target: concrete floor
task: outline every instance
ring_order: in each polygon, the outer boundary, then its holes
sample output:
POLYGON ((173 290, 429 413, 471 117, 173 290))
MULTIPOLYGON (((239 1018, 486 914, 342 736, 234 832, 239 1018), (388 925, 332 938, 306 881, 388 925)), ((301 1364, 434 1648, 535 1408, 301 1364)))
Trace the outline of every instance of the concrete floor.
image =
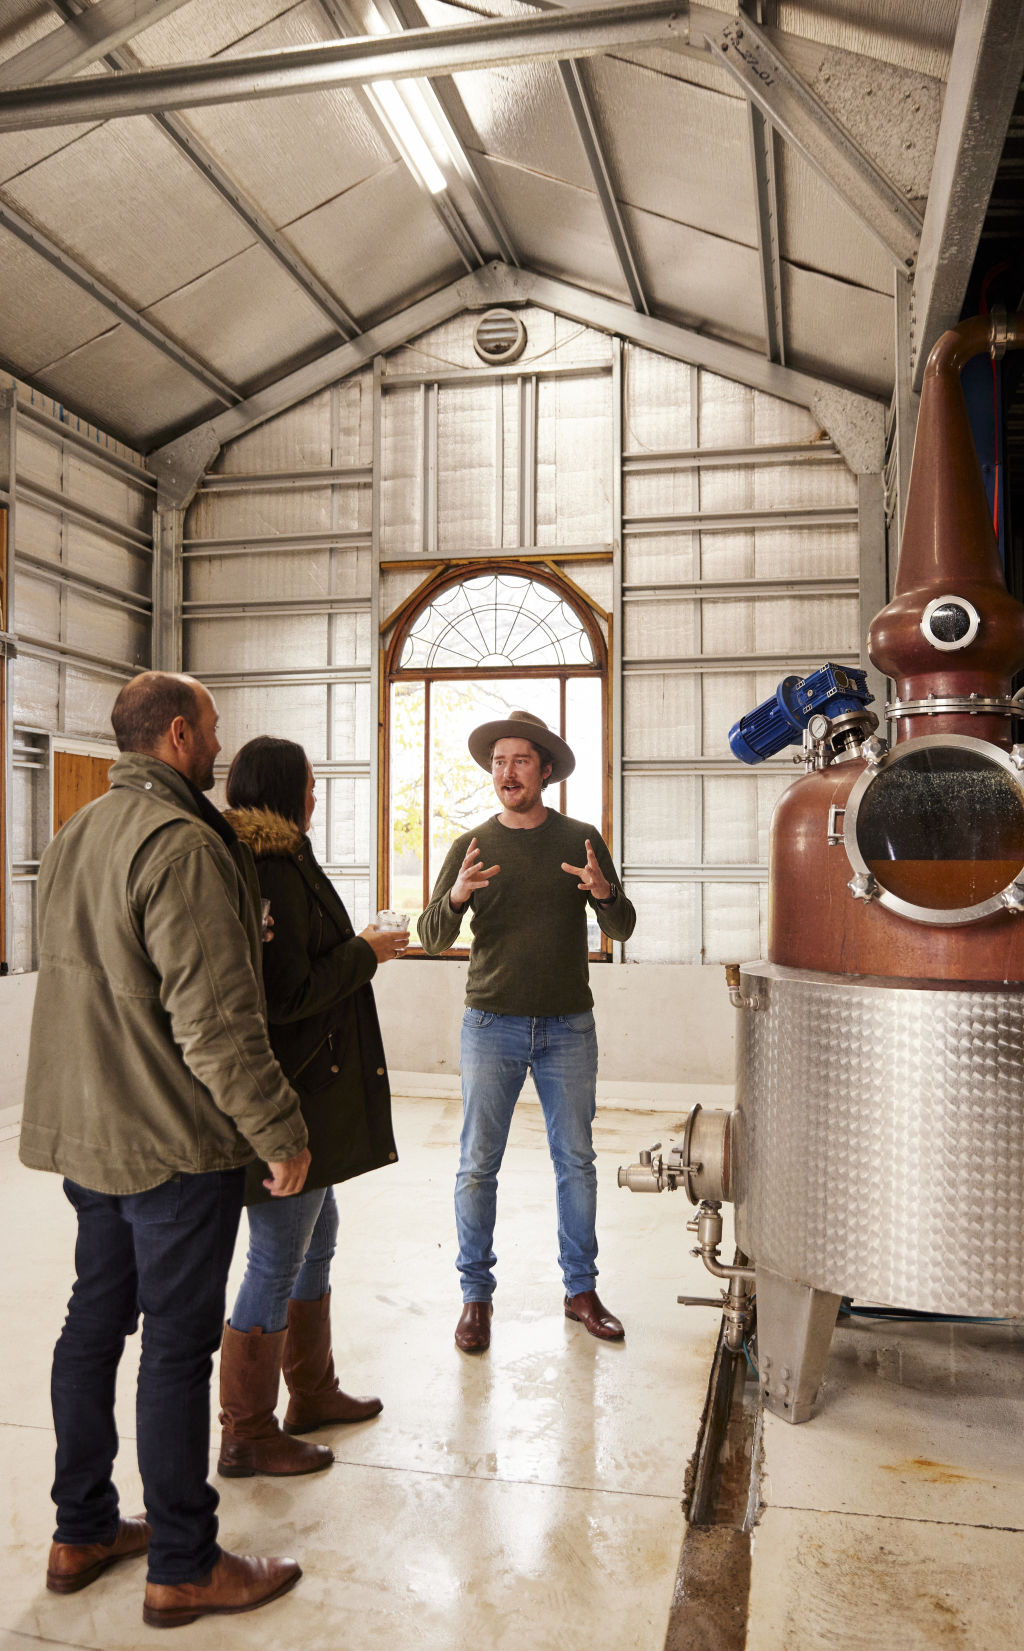
MULTIPOLYGON (((497 1242, 500 1281, 490 1354, 472 1358, 455 1352, 452 1337, 460 1307, 450 1206, 460 1121, 459 1103, 434 1099, 396 1103, 399 1164, 341 1188, 342 1234, 335 1281, 335 1321, 351 1325, 337 1349, 340 1375, 350 1391, 380 1393, 386 1407, 378 1420, 327 1433, 339 1459, 329 1471, 299 1480, 220 1480, 222 1542, 236 1551, 293 1554, 305 1570, 295 1592, 253 1614, 210 1621, 175 1631, 175 1645, 303 1647, 303 1651, 450 1651, 462 1645, 566 1651, 603 1646, 662 1651, 684 1526, 680 1503, 686 1464, 694 1446, 717 1330, 716 1314, 675 1305, 679 1289, 704 1290, 701 1266, 685 1257, 684 1206, 617 1191, 615 1168, 656 1137, 644 1116, 605 1112, 598 1125, 602 1293, 627 1324, 626 1345, 601 1344, 564 1318, 555 1253, 553 1187, 539 1107, 520 1105, 502 1175, 497 1242)), ((4 1586, 0 1595, 0 1645, 128 1651, 156 1637, 140 1623, 144 1564, 120 1565, 76 1597, 55 1597, 44 1590, 45 1559, 52 1528, 48 1369, 72 1277, 73 1221, 57 1179, 22 1169, 12 1140, 0 1145, 0 1226, 5 1262, 0 1323, 0 1443, 3 1449, 4 1586)), ((118 1483, 126 1513, 143 1507, 133 1449, 136 1336, 125 1355, 120 1384, 118 1483)))
POLYGON ((1024 1572, 1024 1326, 911 1325, 841 1317, 833 1339, 817 1416, 796 1428, 770 1415, 764 1419, 762 1509, 754 1540, 746 1651, 872 1651, 895 1645, 902 1651, 974 1651, 980 1646, 1009 1651, 1024 1647, 1021 1597, 1024 1572))
MULTIPOLYGON (((614 1169, 654 1139, 668 1140, 673 1119, 605 1110, 598 1119, 602 1295, 627 1323, 626 1346, 601 1345, 564 1319, 554 1252, 552 1184, 539 1109, 521 1104, 503 1174, 498 1239, 500 1285, 490 1354, 475 1359, 456 1354, 451 1337, 459 1307, 450 1206, 459 1120, 457 1102, 423 1098, 396 1103, 400 1164, 342 1188, 343 1237, 335 1284, 341 1375, 350 1390, 380 1392, 386 1407, 378 1420, 328 1434, 339 1459, 329 1472, 297 1481, 220 1481, 223 1543, 240 1551, 294 1553, 306 1573, 294 1593, 256 1613, 178 1629, 175 1645, 346 1651, 449 1651, 480 1644, 503 1651, 663 1651, 684 1524, 680 1502, 686 1463, 693 1449, 718 1327, 713 1311, 677 1307, 676 1293, 713 1294, 712 1282, 690 1255, 683 1195, 637 1197, 616 1190, 614 1169)), ((848 1320, 836 1331, 818 1418, 799 1429, 765 1418, 760 1517, 754 1535, 747 1651, 931 1651, 1024 1646, 1017 1619, 1024 1562, 1024 1332, 1005 1328, 900 1327, 848 1320)), ((119 1566, 77 1597, 49 1596, 42 1582, 52 1522, 48 1365, 70 1285, 73 1223, 56 1179, 23 1170, 11 1139, 0 1144, 0 1236, 5 1263, 0 1310, 0 1444, 5 1462, 0 1647, 130 1651, 155 1639, 141 1623, 142 1563, 119 1566)), ((142 1508, 133 1448, 134 1337, 122 1369, 120 1485, 126 1512, 142 1508)))

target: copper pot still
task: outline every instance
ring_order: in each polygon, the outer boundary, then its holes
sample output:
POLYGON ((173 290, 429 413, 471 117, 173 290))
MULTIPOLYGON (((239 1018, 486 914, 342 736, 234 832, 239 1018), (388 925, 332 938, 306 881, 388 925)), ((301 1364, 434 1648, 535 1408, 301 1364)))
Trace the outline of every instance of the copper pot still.
POLYGON ((707 1269, 728 1286, 722 1298, 728 1347, 749 1350, 756 1294, 756 1362, 764 1409, 791 1423, 804 1422, 828 1399, 827 1359, 838 1313, 861 1302, 905 1313, 1024 1320, 1024 746, 1013 746, 1012 677, 1024 664, 1024 607, 1007 592, 960 382, 960 368, 976 353, 1024 345, 1024 316, 1010 320, 971 319, 942 336, 926 365, 896 590, 869 628, 869 657, 895 684, 893 745, 878 737, 865 674, 826 664, 806 678, 793 677, 733 728, 729 742, 742 761, 756 762, 803 738, 806 769, 777 804, 770 838, 768 958, 728 969, 729 996, 737 1011, 737 1079, 734 1111, 691 1115, 681 1141, 665 1158, 651 1150, 618 1176, 633 1191, 683 1190, 700 1209, 692 1227, 707 1269), (738 1257, 729 1265, 721 1255, 723 1201, 734 1201, 738 1257))
POLYGON ((960 381, 962 365, 981 351, 1024 345, 1024 315, 1001 325, 987 317, 965 321, 938 340, 926 367, 895 592, 868 629, 868 652, 876 668, 895 681, 896 736, 891 749, 872 737, 851 741, 837 754, 825 747, 823 765, 794 784, 781 799, 771 825, 768 959, 775 964, 852 975, 955 981, 1024 981, 1024 786, 1020 780, 1023 753, 1012 748, 1011 679, 1024 665, 1024 606, 1008 593, 960 381))

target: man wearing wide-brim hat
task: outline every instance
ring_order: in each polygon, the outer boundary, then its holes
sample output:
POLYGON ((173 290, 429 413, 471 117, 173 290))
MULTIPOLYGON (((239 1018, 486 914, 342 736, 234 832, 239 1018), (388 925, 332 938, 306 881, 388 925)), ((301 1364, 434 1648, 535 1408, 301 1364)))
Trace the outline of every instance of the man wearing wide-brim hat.
POLYGON ((495 1259, 493 1248, 498 1175, 517 1099, 530 1072, 541 1101, 555 1173, 560 1264, 565 1291, 564 1313, 602 1340, 622 1340, 624 1328, 597 1297, 596 1182, 592 1129, 596 1094, 597 1048, 588 966, 587 915, 591 907, 603 932, 616 941, 630 937, 636 912, 623 892, 606 846, 596 828, 563 815, 543 803, 543 787, 569 777, 576 764, 569 746, 528 711, 477 726, 467 742, 477 764, 489 771, 502 811, 453 842, 417 928, 425 951, 438 955, 455 943, 468 905, 472 938, 461 1046, 464 1123, 455 1198, 463 1308, 454 1340, 468 1354, 489 1347, 495 1259))

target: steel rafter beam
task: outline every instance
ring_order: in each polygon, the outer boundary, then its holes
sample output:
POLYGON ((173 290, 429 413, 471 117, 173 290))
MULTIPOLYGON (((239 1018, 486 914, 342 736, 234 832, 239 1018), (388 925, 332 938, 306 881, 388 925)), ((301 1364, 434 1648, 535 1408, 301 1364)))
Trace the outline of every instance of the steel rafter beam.
POLYGON ((600 136, 595 112, 583 78, 582 65, 572 60, 559 62, 559 69, 568 101, 593 178, 604 221, 634 308, 649 316, 650 310, 637 264, 631 237, 625 223, 612 181, 600 136))
POLYGON ((941 116, 913 291, 913 389, 919 392, 928 355, 939 336, 959 319, 989 200, 1024 69, 1024 9, 1018 0, 962 0, 941 116))
POLYGON ((842 197, 898 264, 909 271, 917 258, 921 233, 921 217, 905 197, 869 158, 783 58, 761 27, 745 16, 706 39, 713 58, 723 66, 770 123, 842 197))
MULTIPOLYGON (((342 336, 349 337, 358 334, 360 326, 331 291, 323 284, 289 243, 245 196, 181 117, 157 114, 154 118, 170 140, 195 166, 342 336)), ((73 23, 89 9, 82 0, 48 0, 52 7, 69 22, 73 23)), ((116 71, 130 71, 139 68, 138 59, 128 49, 106 53, 106 63, 116 71)))
POLYGON ((0 87, 22 86, 76 73, 183 6, 189 0, 95 0, 94 4, 84 7, 82 14, 36 41, 0 65, 0 87))
POLYGON ((530 61, 548 61, 685 38, 686 22, 679 0, 630 0, 624 3, 522 18, 491 20, 325 44, 235 58, 223 58, 47 86, 17 88, 0 93, 0 133, 258 99, 363 84, 376 80, 427 77, 530 61))
MULTIPOLYGON (((486 262, 486 255, 477 242, 472 230, 445 191, 443 196, 433 194, 417 179, 418 186, 426 197, 448 235, 452 239, 467 270, 480 267, 486 262)), ((344 0, 319 0, 331 26, 341 38, 360 38, 360 31, 344 0)), ((380 108, 358 88, 354 88, 354 95, 359 98, 367 118, 397 147, 380 108)), ((392 17, 386 0, 381 0, 376 9, 389 26, 394 20, 400 32, 404 26, 400 19, 392 17)), ((420 87, 425 96, 428 89, 420 87)))
POLYGON ((832 438, 855 473, 881 471, 884 454, 884 409, 881 403, 843 386, 767 361, 762 354, 638 312, 626 305, 526 270, 495 263, 463 278, 286 377, 158 450, 147 460, 153 470, 172 479, 179 490, 195 484, 220 444, 232 439, 370 363, 376 355, 385 353, 460 313, 501 304, 534 304, 660 353, 809 408, 832 438))
POLYGON ((158 327, 117 295, 113 290, 4 202, 0 200, 0 225, 8 230, 129 327, 208 389, 227 408, 241 401, 241 393, 204 363, 177 343, 158 327))
POLYGON ((750 145, 754 184, 767 356, 770 361, 785 365, 784 323, 782 305, 778 209, 775 174, 774 129, 751 101, 748 105, 750 145))
MULTIPOLYGON (((421 89, 451 155, 455 170, 485 226, 500 256, 507 264, 518 265, 519 261, 511 236, 494 198, 460 139, 453 120, 452 109, 457 97, 454 86, 443 82, 441 86, 425 81, 421 89)), ((416 0, 375 0, 376 8, 387 21, 395 20, 404 30, 422 29, 428 26, 416 0)))

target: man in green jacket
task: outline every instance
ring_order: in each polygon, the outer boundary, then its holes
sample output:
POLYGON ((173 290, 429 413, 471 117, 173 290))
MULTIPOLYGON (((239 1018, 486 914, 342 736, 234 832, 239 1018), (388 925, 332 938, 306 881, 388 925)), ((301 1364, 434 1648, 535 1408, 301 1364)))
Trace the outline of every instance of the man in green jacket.
POLYGON ((242 1205, 245 1165, 256 1155, 269 1165, 268 1189, 278 1197, 301 1191, 309 1160, 299 1102, 270 1050, 263 1013, 258 898, 251 858, 207 799, 218 751, 216 705, 206 688, 189 677, 147 671, 121 689, 111 716, 120 755, 111 769, 111 791, 72 816, 43 854, 38 882, 39 965, 20 1149, 24 1164, 60 1174, 77 1217, 76 1280, 53 1363, 57 1522, 46 1582, 55 1593, 78 1592, 119 1559, 150 1551, 143 1617, 152 1626, 177 1626, 203 1615, 252 1609, 292 1587, 301 1572, 293 1560, 240 1557, 218 1548, 215 1492, 208 1481, 210 1373, 223 1326, 226 1282, 242 1205), (137 1405, 137 1447, 148 1518, 123 1520, 111 1475, 118 1442, 114 1419, 116 1374, 125 1339, 142 1315, 143 1324, 137 1405))
POLYGON ((588 974, 587 906, 606 935, 619 941, 629 938, 636 912, 621 889, 610 856, 596 828, 547 808, 542 798, 545 785, 567 778, 576 765, 572 750, 531 712, 513 711, 508 719, 481 724, 469 737, 469 752, 490 774, 502 811, 453 843, 417 929, 425 950, 436 955, 455 943, 467 905, 471 908, 472 941, 461 1042, 464 1121, 455 1198, 463 1308, 455 1333, 456 1347, 471 1354, 489 1347, 495 1259, 493 1248, 498 1175, 517 1099, 530 1071, 540 1097, 555 1175, 560 1263, 565 1291, 564 1314, 602 1340, 622 1340, 623 1327, 597 1297, 596 1178, 592 1132, 596 1096, 597 1044, 588 974))

